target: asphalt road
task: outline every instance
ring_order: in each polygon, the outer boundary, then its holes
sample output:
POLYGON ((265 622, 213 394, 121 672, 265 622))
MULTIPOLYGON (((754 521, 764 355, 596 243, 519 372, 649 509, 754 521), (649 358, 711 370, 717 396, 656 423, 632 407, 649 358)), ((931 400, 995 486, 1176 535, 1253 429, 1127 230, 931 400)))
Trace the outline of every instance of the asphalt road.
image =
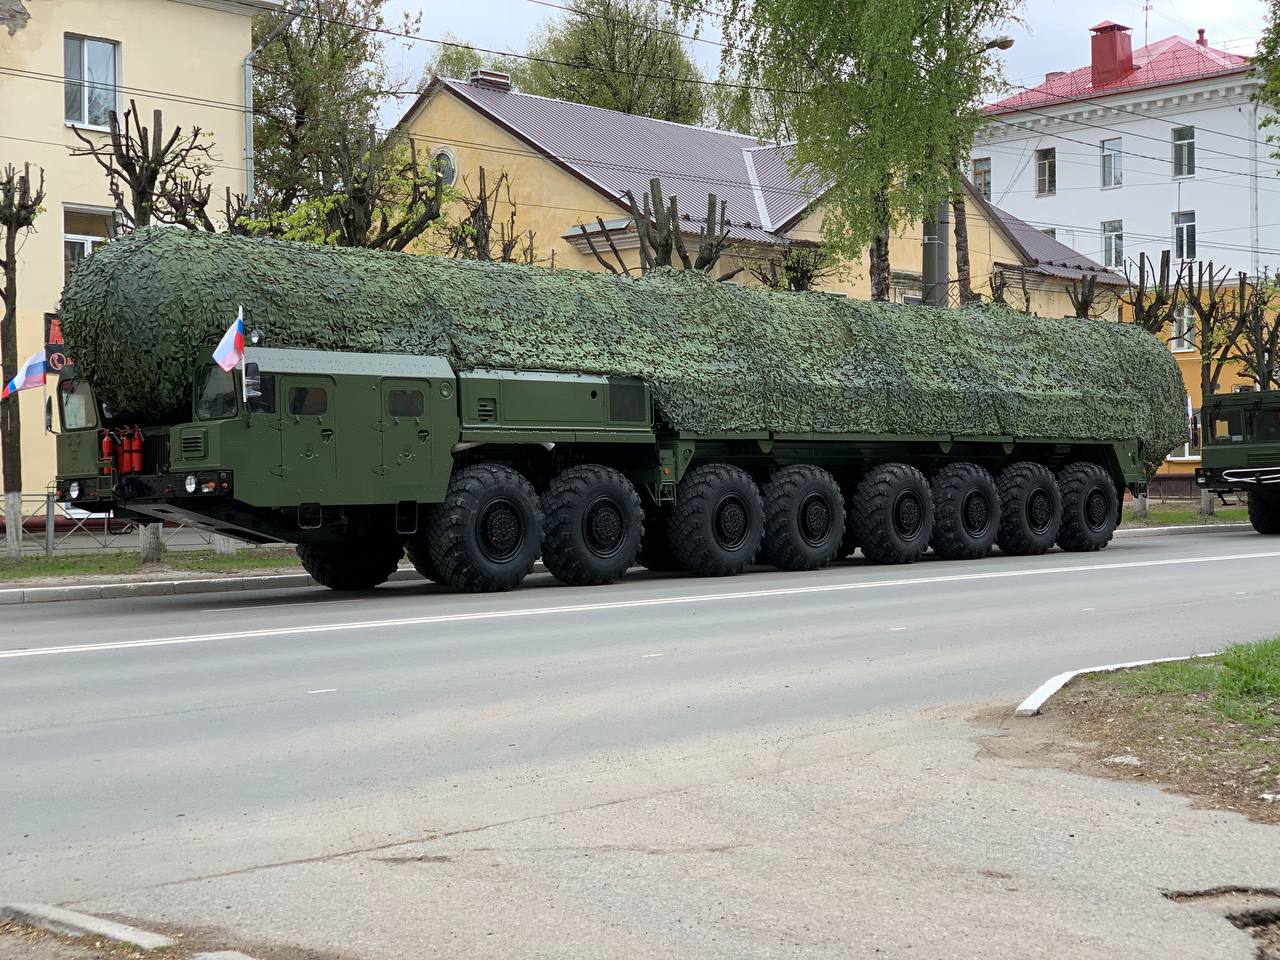
POLYGON ((1094 664, 1188 654, 1277 633, 1280 541, 1235 529, 1221 533, 1119 540, 1100 554, 988 559, 964 564, 928 560, 910 567, 877 567, 854 561, 805 575, 762 571, 723 581, 638 575, 611 587, 574 590, 536 576, 510 595, 452 595, 430 584, 396 584, 356 598, 317 590, 76 602, 5 608, 0 646, 0 900, 85 901, 126 909, 135 891, 333 857, 570 809, 609 805, 655 786, 677 790, 733 770, 731 763, 657 779, 643 758, 692 756, 717 741, 762 742, 780 730, 817 730, 946 703, 1003 700, 1011 705, 1054 672, 1094 664))

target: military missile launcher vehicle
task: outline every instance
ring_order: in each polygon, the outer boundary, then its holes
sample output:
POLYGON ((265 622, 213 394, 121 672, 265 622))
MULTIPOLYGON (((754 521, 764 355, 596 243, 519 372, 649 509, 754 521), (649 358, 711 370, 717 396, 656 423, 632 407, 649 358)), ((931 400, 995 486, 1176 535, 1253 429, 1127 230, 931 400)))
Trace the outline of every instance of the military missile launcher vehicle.
POLYGON ((1197 484, 1202 488, 1218 493, 1246 493, 1249 519, 1257 532, 1264 534, 1280 534, 1280 391, 1245 392, 1211 396, 1203 405, 1201 467, 1196 470, 1197 484))
POLYGON ((552 574, 570 584, 610 583, 634 564, 711 576, 737 574, 756 562, 791 570, 814 569, 857 550, 874 563, 911 563, 929 550, 946 559, 1103 548, 1119 522, 1124 491, 1143 489, 1144 467, 1186 440, 1185 395, 1176 365, 1164 345, 1137 327, 1101 321, 1035 318, 992 306, 949 311, 735 287, 693 272, 655 271, 643 279, 149 229, 105 246, 75 269, 63 295, 62 324, 73 366, 59 383, 58 493, 68 504, 127 517, 177 521, 253 542, 291 542, 314 579, 336 589, 368 589, 386 580, 405 554, 422 575, 465 591, 516 587, 540 555, 552 574), (226 374, 210 352, 241 307, 252 334, 242 367, 226 374))

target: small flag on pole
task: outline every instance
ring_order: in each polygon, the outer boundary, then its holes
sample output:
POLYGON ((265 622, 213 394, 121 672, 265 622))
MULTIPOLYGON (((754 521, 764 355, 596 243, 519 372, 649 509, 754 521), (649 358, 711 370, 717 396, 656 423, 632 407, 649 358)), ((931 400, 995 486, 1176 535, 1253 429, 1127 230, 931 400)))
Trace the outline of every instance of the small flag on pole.
POLYGON ((5 384, 0 394, 0 399, 4 399, 13 394, 23 390, 41 387, 45 384, 46 370, 46 350, 40 350, 26 361, 12 380, 5 384))
POLYGON ((238 311, 236 319, 228 329, 217 346, 213 353, 213 359, 223 370, 229 372, 242 362, 244 355, 244 333, 243 306, 238 311))

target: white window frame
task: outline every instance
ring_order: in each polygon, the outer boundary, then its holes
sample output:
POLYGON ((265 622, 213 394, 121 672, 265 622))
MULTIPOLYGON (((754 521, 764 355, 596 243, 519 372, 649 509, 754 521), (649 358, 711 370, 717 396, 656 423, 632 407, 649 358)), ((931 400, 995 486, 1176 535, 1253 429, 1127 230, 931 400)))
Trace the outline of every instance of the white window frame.
POLYGON ((1183 445, 1183 451, 1181 456, 1172 453, 1166 456, 1166 461, 1175 463, 1192 462, 1199 462, 1203 459, 1200 450, 1200 442, 1202 435, 1202 429, 1201 418, 1202 408, 1192 410, 1189 422, 1189 431, 1188 439, 1183 445), (1191 437, 1196 437, 1195 448, 1197 452, 1192 452, 1193 448, 1191 437))
POLYGON ((1101 189, 1114 189, 1123 185, 1122 137, 1104 139, 1100 143, 1100 181, 1101 189))
POLYGON ((459 175, 459 169, 456 155, 450 147, 446 146, 440 146, 431 152, 431 160, 433 164, 438 157, 443 156, 447 157, 450 163, 453 174, 452 179, 446 182, 444 186, 452 186, 457 183, 459 175))
POLYGON ((116 221, 117 211, 113 208, 69 203, 63 205, 63 231, 62 235, 63 271, 65 276, 66 256, 66 243, 75 242, 82 244, 85 256, 92 252, 94 245, 99 245, 112 241, 117 227, 116 221), (75 214, 100 217, 109 222, 108 237, 65 232, 66 214, 75 214))
POLYGON ((1183 261, 1196 259, 1197 247, 1197 224, 1194 210, 1174 211, 1171 216, 1173 228, 1173 251, 1176 258, 1183 261), (1179 223, 1179 217, 1190 217, 1189 221, 1179 223), (1189 235, 1186 228, 1190 228, 1189 235))
POLYGON ((1102 239, 1103 265, 1110 268, 1119 268, 1124 266, 1123 256, 1124 234, 1123 220, 1102 221, 1100 227, 1102 239))
POLYGON ((1052 196, 1056 195, 1056 148, 1050 147, 1035 150, 1035 188, 1037 197, 1052 196))
POLYGON ((64 126, 106 132, 110 129, 109 124, 103 125, 88 123, 88 98, 91 84, 86 75, 87 41, 111 45, 114 50, 114 75, 111 85, 113 96, 113 109, 117 114, 121 113, 122 46, 117 40, 68 32, 63 34, 65 59, 65 41, 71 38, 80 42, 80 57, 81 75, 79 80, 74 80, 66 76, 66 67, 64 62, 63 91, 63 102, 64 126), (65 95, 66 84, 77 83, 81 89, 81 121, 66 118, 65 95))
POLYGON ((1173 353, 1191 353, 1198 352, 1197 337, 1198 333, 1197 324, 1198 318, 1193 308, 1188 304, 1184 303, 1179 306, 1172 317, 1172 327, 1169 339, 1169 347, 1173 353))
POLYGON ((992 161, 990 157, 975 157, 972 162, 973 185, 981 197, 987 200, 991 200, 992 192, 992 161), (980 171, 978 164, 985 164, 985 168, 980 171))
POLYGON ((1194 126, 1174 127, 1171 133, 1171 171, 1173 179, 1181 179, 1194 178, 1196 171, 1196 139, 1194 126), (1179 134, 1190 131, 1190 136, 1179 139, 1179 134), (1180 161, 1183 167, 1183 172, 1179 172, 1180 161))

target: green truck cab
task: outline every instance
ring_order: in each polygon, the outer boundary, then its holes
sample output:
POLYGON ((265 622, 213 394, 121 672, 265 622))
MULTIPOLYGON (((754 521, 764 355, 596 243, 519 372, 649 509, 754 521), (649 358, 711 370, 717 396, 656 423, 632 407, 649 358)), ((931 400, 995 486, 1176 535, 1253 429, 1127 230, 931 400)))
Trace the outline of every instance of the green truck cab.
POLYGON ((1233 492, 1247 494, 1249 518, 1255 529, 1262 534, 1280 534, 1280 391, 1244 392, 1211 396, 1205 403, 1203 409, 1202 466, 1195 472, 1199 487, 1218 493, 1233 492))
POLYGON ((73 507, 141 520, 172 521, 249 541, 295 543, 305 568, 321 583, 337 589, 368 589, 386 580, 405 554, 424 576, 462 590, 502 590, 518 585, 539 555, 557 578, 578 585, 612 582, 638 561, 652 569, 730 576, 759 561, 788 570, 816 569, 859 548, 872 563, 910 563, 930 548, 943 559, 977 559, 997 546, 1008 555, 1102 548, 1119 522, 1123 492, 1144 482, 1136 442, 1002 436, 749 433, 696 433, 673 429, 662 420, 649 385, 639 378, 564 372, 454 368, 444 357, 248 347, 242 367, 227 373, 206 360, 190 372, 190 409, 175 422, 136 425, 119 421, 95 399, 92 384, 69 369, 59 383, 58 495, 73 507))

